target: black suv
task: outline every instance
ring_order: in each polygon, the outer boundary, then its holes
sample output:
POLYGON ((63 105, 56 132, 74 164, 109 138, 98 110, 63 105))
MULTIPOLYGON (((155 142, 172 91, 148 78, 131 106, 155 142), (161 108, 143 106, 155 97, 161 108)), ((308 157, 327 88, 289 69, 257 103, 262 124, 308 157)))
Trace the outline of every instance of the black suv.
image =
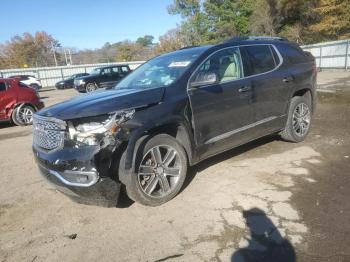
POLYGON ((175 197, 183 185, 188 167, 219 153, 269 134, 280 133, 283 139, 294 142, 302 142, 309 132, 315 101, 316 71, 314 58, 295 44, 282 39, 268 38, 247 38, 231 39, 223 44, 211 46, 190 47, 157 57, 145 63, 110 90, 76 98, 40 111, 34 117, 34 135, 33 150, 41 173, 58 188, 72 198, 82 203, 116 204, 121 185, 125 185, 126 191, 130 198, 143 204, 154 206, 162 204, 175 197))
POLYGON ((98 68, 93 69, 88 76, 79 77, 74 79, 74 88, 79 92, 92 92, 100 88, 109 88, 113 87, 123 78, 131 71, 128 65, 116 65, 112 66, 109 66, 98 68))

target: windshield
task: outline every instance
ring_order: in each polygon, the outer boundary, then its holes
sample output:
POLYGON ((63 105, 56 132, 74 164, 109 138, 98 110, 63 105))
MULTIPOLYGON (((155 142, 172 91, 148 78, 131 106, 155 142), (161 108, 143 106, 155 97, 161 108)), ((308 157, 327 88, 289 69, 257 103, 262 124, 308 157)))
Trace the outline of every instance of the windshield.
POLYGON ((92 75, 96 75, 100 74, 100 70, 102 70, 100 68, 96 68, 94 69, 89 73, 92 75))
POLYGON ((186 49, 175 52, 157 57, 149 61, 142 65, 133 72, 126 77, 113 88, 118 89, 141 89, 156 88, 166 86, 168 86, 173 83, 182 76, 182 75, 186 70, 195 60, 199 56, 206 50, 209 48, 207 47, 198 47, 196 48, 186 49))

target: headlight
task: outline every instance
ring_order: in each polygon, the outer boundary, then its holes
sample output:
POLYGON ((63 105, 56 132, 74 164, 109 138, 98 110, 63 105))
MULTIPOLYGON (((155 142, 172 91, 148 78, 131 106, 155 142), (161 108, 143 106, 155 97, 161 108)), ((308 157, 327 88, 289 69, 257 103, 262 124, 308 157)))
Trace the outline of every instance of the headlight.
POLYGON ((102 145, 109 144, 114 140, 116 135, 120 128, 120 125, 126 121, 132 118, 135 111, 133 110, 127 110, 125 111, 121 111, 111 115, 102 116, 96 117, 91 121, 84 123, 79 123, 74 126, 73 122, 68 122, 69 134, 69 138, 78 142, 88 145, 102 145))

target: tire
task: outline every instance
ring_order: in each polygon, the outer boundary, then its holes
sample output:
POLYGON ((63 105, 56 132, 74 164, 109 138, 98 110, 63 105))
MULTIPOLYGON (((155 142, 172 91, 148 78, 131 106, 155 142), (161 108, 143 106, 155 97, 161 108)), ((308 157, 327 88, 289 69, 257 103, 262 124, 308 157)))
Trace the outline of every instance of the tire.
POLYGON ((34 88, 35 90, 39 90, 40 89, 39 85, 35 84, 30 84, 30 87, 34 88))
POLYGON ((14 124, 18 126, 20 126, 31 125, 33 121, 33 116, 35 112, 35 109, 32 107, 28 105, 23 105, 25 106, 19 106, 13 110, 11 117, 14 124))
POLYGON ((88 83, 85 88, 86 92, 89 93, 96 91, 98 88, 96 84, 92 83, 88 83))
POLYGON ((284 129, 280 134, 283 140, 296 143, 304 141, 310 130, 312 119, 312 102, 310 96, 305 95, 303 96, 296 96, 292 98, 290 103, 286 125, 284 129))
MULTIPOLYGON (((146 142, 139 150, 136 156, 136 163, 135 167, 136 173, 131 177, 130 182, 126 187, 127 195, 133 200, 147 206, 158 206, 167 202, 176 196, 181 189, 185 180, 187 171, 187 157, 184 149, 175 138, 165 134, 161 134, 153 137, 146 142)), ((125 166, 125 159, 126 151, 122 156, 119 168, 119 172, 125 172, 121 169, 125 166)))

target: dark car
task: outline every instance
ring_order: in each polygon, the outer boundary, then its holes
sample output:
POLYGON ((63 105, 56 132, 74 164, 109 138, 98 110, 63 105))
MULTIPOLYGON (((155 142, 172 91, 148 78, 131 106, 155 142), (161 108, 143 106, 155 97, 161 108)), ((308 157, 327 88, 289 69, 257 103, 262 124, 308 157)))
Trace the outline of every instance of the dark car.
POLYGON ((315 104, 316 70, 314 58, 300 48, 297 44, 278 38, 247 38, 230 39, 219 45, 188 48, 159 56, 145 63, 111 89, 86 96, 81 96, 38 112, 34 119, 34 136, 33 149, 41 174, 57 186, 60 190, 81 203, 116 204, 121 185, 124 185, 130 198, 143 204, 154 206, 165 203, 177 195, 184 182, 188 167, 222 152, 270 134, 279 133, 284 140, 295 142, 302 142, 309 132, 315 104))
POLYGON ((93 69, 88 76, 76 78, 74 81, 74 86, 77 91, 82 92, 92 92, 100 88, 110 88, 114 86, 123 78, 130 73, 130 69, 128 65, 116 65, 112 66, 109 66, 93 69))
POLYGON ((56 89, 62 89, 73 88, 74 86, 74 81, 76 78, 81 77, 87 76, 90 74, 86 73, 80 73, 72 75, 71 76, 64 80, 60 81, 55 84, 56 89))
POLYGON ((34 89, 20 82, 19 79, 12 79, 0 79, 0 121, 11 121, 17 125, 27 125, 32 124, 33 118, 34 113, 44 107, 44 105, 37 93, 34 89))

